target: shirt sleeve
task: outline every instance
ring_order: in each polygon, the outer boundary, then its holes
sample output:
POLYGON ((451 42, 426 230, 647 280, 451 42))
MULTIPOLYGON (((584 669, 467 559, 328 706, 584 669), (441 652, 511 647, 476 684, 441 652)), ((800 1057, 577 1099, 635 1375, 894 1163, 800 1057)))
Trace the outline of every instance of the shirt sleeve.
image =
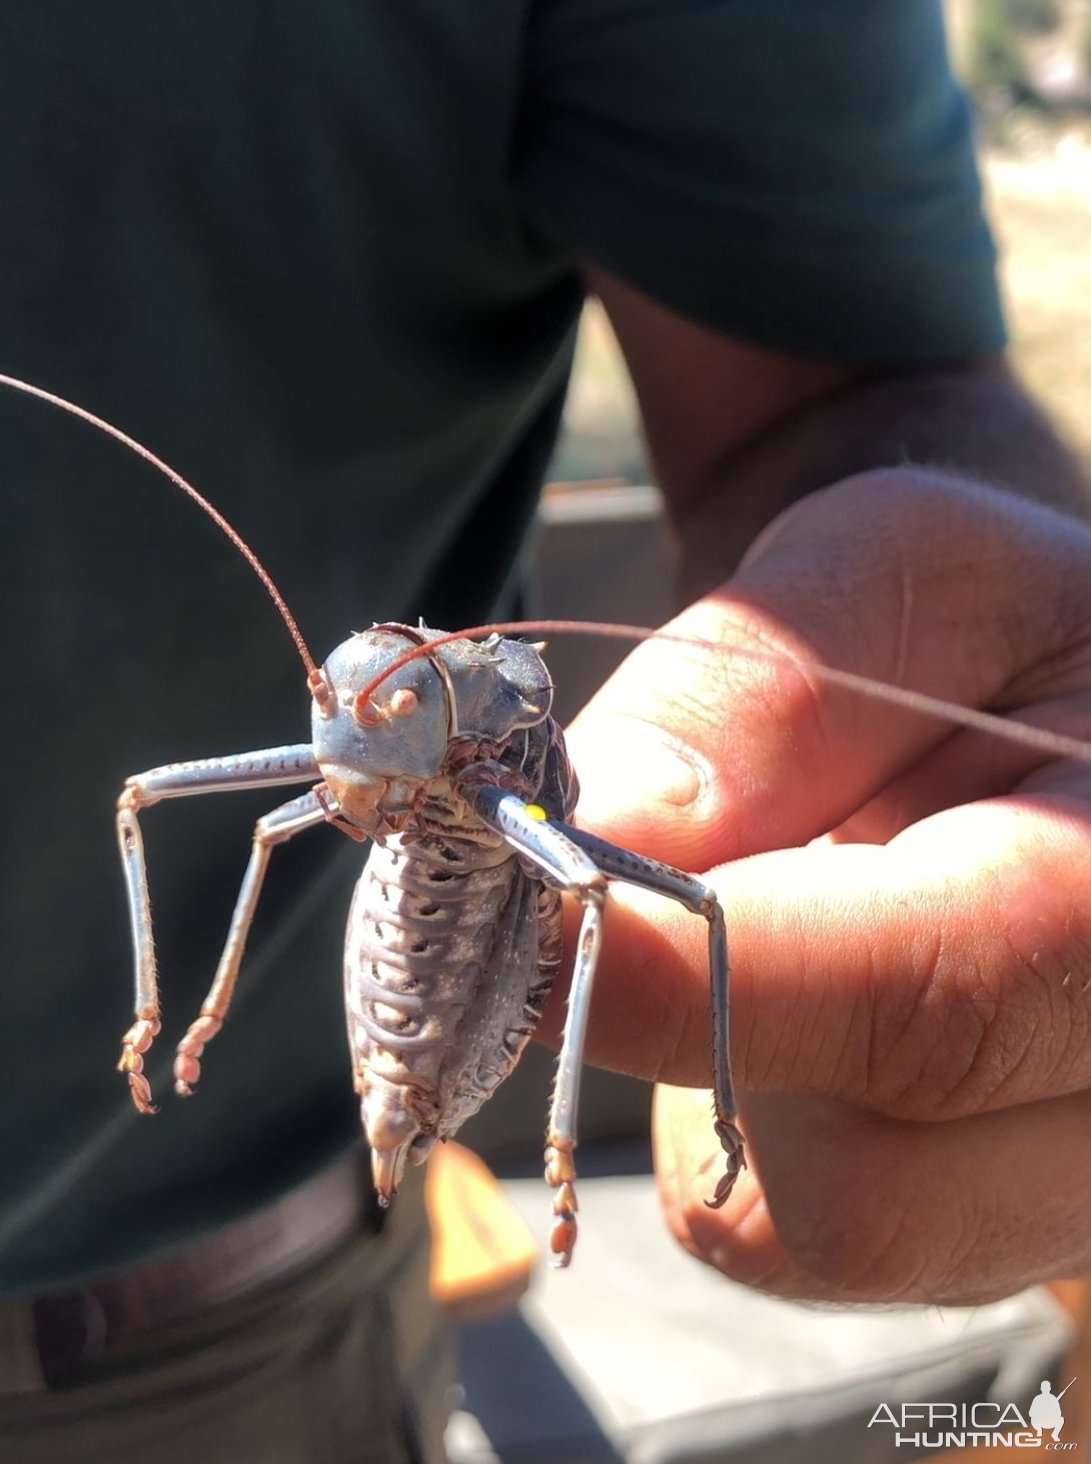
POLYGON ((517 164, 523 206, 533 228, 700 322, 775 349, 852 361, 920 363, 997 350, 1005 341, 992 240, 983 214, 968 105, 949 68, 940 0, 540 0, 527 36, 528 91, 517 164))

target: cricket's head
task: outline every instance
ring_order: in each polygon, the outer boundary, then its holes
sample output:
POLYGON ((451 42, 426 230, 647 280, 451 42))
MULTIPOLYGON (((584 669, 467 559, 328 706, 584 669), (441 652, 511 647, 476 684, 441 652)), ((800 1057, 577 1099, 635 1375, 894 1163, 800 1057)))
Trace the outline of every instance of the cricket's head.
POLYGON ((344 816, 367 833, 395 827, 411 813, 426 786, 443 775, 454 744, 502 745, 513 733, 541 722, 549 714, 553 684, 535 646, 494 636, 482 643, 444 636, 442 631, 383 623, 352 636, 332 651, 313 685, 312 737, 314 752, 325 779, 344 816))

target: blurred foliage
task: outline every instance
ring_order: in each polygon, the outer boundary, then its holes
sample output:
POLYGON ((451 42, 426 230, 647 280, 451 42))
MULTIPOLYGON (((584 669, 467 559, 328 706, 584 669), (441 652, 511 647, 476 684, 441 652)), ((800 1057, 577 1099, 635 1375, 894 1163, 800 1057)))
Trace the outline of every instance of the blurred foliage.
POLYGON ((1010 105, 1030 105, 1053 111, 1059 107, 1085 111, 1091 104, 1091 0, 947 0, 959 43, 963 74, 979 104, 993 114, 1010 105))
POLYGON ((1012 29, 1018 32, 1036 35, 1047 34, 1056 29, 1061 20, 1061 8, 1058 0, 999 0, 997 8, 1012 29))
POLYGON ((999 93, 1013 101, 1030 101, 1032 94, 1026 64, 1019 38, 1007 11, 1016 0, 977 0, 968 38, 967 80, 973 94, 981 101, 999 93))

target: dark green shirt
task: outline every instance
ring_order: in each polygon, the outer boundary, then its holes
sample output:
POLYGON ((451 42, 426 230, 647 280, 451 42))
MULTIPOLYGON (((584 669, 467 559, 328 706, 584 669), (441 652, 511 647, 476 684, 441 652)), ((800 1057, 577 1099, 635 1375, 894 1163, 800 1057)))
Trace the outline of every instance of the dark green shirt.
MULTIPOLYGON (((850 360, 924 362, 998 347, 1002 333, 963 100, 947 72, 938 0, 323 0, 316 3, 40 0, 0 15, 0 367, 69 395, 134 432, 194 479, 247 535, 278 577, 318 654, 372 619, 417 616, 453 627, 480 619, 514 585, 519 547, 556 427, 581 293, 576 261, 586 256, 703 322, 765 345, 850 360)), ((88 429, 23 398, 0 394, 4 528, 0 569, 7 673, 0 1082, 0 1287, 43 1287, 147 1253, 245 1211, 303 1178, 350 1142, 357 1126, 340 1005, 340 938, 360 850, 332 830, 315 830, 277 852, 231 1022, 209 1051, 197 1096, 174 1101, 167 1078, 173 1045, 199 1006, 218 955, 256 816, 280 800, 275 793, 170 802, 144 816, 162 968, 166 1028, 150 1074, 164 1102, 158 1119, 138 1118, 112 1065, 131 1010, 129 939, 112 829, 113 802, 126 774, 168 761, 304 740, 309 709, 300 666, 261 589, 218 533, 160 478, 88 429)))

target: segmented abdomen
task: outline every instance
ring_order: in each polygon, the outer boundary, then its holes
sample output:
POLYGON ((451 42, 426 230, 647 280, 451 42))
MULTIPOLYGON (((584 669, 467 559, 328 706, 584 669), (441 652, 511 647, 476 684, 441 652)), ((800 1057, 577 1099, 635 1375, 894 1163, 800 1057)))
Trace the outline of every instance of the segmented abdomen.
POLYGON ((506 844, 488 848, 473 840, 404 836, 374 846, 351 905, 347 934, 345 980, 349 1035, 363 1120, 378 1163, 387 1153, 395 1187, 405 1156, 421 1161, 437 1138, 452 1135, 512 1070, 536 1023, 560 957, 560 896, 525 872, 506 844))

